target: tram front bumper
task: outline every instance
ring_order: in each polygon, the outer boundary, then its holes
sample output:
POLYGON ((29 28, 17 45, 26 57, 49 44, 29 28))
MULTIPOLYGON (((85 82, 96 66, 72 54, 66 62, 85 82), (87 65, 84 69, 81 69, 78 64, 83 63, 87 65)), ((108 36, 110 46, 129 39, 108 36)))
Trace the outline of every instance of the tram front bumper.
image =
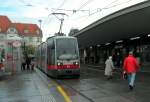
POLYGON ((80 75, 80 69, 66 69, 62 70, 58 70, 57 72, 57 75, 80 75))

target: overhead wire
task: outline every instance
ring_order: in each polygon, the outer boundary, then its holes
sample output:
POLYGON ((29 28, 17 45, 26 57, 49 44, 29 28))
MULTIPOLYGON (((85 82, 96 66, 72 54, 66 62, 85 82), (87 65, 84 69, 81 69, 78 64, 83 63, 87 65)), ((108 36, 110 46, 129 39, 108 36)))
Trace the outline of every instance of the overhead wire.
POLYGON ((110 6, 108 6, 118 1, 120 0, 116 0, 112 2, 106 6, 102 8, 97 8, 97 11, 93 13, 90 14, 90 16, 102 11, 108 9, 121 5, 129 2, 133 0, 130 0, 117 4, 110 6), (99 10, 98 11, 98 9, 99 9, 99 10))
POLYGON ((86 16, 85 20, 81 20, 83 21, 87 20, 87 18, 93 15, 102 11, 103 10, 109 9, 123 4, 126 3, 130 2, 131 1, 133 0, 128 0, 128 1, 117 4, 114 5, 109 7, 109 5, 110 5, 120 0, 116 0, 112 2, 103 8, 97 8, 97 11, 92 13, 89 13, 91 14, 87 17, 86 15, 85 18, 86 16), (99 10, 98 11, 98 9, 99 9, 99 10))
POLYGON ((113 1, 104 7, 104 8, 108 7, 108 6, 113 4, 118 1, 120 0, 115 0, 113 1))
MULTIPOLYGON (((94 0, 89 0, 86 2, 77 9, 76 11, 79 11, 91 2, 94 0)), ((82 16, 81 17, 81 18, 86 17, 87 19, 87 16, 90 16, 96 13, 97 13, 97 11, 91 14, 90 12, 92 11, 88 10, 89 14, 90 15, 82 16)), ((116 0, 112 2, 108 5, 111 5, 113 3, 119 1, 117 0, 116 0)), ((80 18, 79 16, 78 18, 80 18)))
MULTIPOLYGON (((80 19, 84 17, 86 17, 86 21, 87 19, 87 18, 91 16, 104 10, 108 9, 121 5, 129 2, 133 0, 124 1, 120 3, 115 3, 119 1, 120 0, 115 0, 110 3, 104 7, 102 8, 97 8, 95 12, 91 13, 91 11, 89 10, 82 10, 83 8, 87 6, 87 5, 93 1, 95 0, 88 0, 77 9, 67 10, 69 9, 61 9, 62 5, 63 7, 64 5, 66 1, 67 0, 63 0, 63 2, 55 9, 56 8, 51 8, 51 11, 52 13, 58 11, 58 10, 69 11, 73 12, 73 14, 72 15, 76 13, 76 12, 83 11, 88 11, 89 13, 89 15, 81 16, 75 19, 80 19)), ((46 23, 44 23, 45 25, 51 22, 52 20, 52 18, 49 19, 49 16, 48 17, 49 21, 46 20, 42 21, 46 23)), ((24 0, 17 0, 23 3, 26 3, 27 4, 24 0)), ((48 8, 47 9, 48 11, 48 8)))
POLYGON ((77 11, 80 10, 90 3, 91 2, 95 0, 89 0, 86 2, 77 9, 77 11))
MULTIPOLYGON (((40 26, 44 26, 45 25, 50 24, 50 22, 51 22, 53 18, 52 17, 49 19, 50 16, 48 14, 48 17, 44 19, 45 20, 40 19, 41 23, 40 21, 40 26)), ((18 0, 18 2, 20 2, 25 6, 32 7, 36 7, 38 6, 33 4, 33 6, 31 3, 25 2, 25 0, 18 0)), ((60 8, 65 4, 66 0, 62 0, 64 1, 56 8, 59 9, 60 8)), ((56 10, 52 10, 51 8, 51 12, 48 8, 42 8, 53 13, 54 12, 58 11, 56 10)), ((57 17, 59 19, 56 15, 53 16, 57 17)), ((39 20, 38 19, 38 21, 39 21, 39 20)))
POLYGON ((127 1, 113 5, 111 6, 105 7, 102 9, 108 9, 121 5, 129 2, 133 0, 129 0, 127 1))
MULTIPOLYGON (((58 9, 62 7, 65 3, 67 0, 63 0, 63 2, 58 6, 56 10, 53 11, 51 8, 51 12, 53 13, 57 11, 57 9, 58 9)), ((45 25, 51 22, 52 21, 52 17, 51 19, 48 19, 50 20, 44 23, 45 25)), ((49 11, 48 7, 47 9, 46 7, 45 9, 49 11)), ((50 14, 49 14, 47 20, 50 16, 50 14)), ((54 15, 55 16, 56 18, 56 15, 54 15)), ((59 17, 57 17, 57 18, 58 18, 59 17)))
POLYGON ((70 17, 74 14, 77 12, 82 11, 83 12, 87 12, 88 11, 90 15, 90 10, 82 10, 82 8, 83 8, 91 2, 95 0, 89 0, 87 1, 77 9, 60 9, 60 7, 58 8, 51 8, 54 9, 56 12, 57 10, 70 11, 74 13, 71 15, 70 16, 70 17))
MULTIPOLYGON (((86 18, 90 13, 90 10, 85 10, 81 9, 83 8, 93 1, 95 0, 88 0, 77 9, 68 10, 64 9, 67 11, 72 11, 73 13, 74 14, 70 15, 70 17, 77 12, 81 11, 84 12, 88 12, 88 15, 86 15, 86 18)), ((80 16, 82 17, 77 17, 80 18, 85 17, 85 16, 80 16)))

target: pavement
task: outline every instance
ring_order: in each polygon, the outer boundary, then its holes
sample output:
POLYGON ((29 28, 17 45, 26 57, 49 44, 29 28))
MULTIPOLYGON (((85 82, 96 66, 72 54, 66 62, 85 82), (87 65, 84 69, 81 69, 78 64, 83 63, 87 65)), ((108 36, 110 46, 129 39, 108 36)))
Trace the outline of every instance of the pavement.
MULTIPOLYGON (((100 70, 104 70, 105 66, 104 64, 82 64, 88 67, 92 67, 92 68, 100 70)), ((140 68, 139 72, 150 73, 150 64, 145 64, 147 65, 142 65, 140 68)), ((117 67, 115 66, 116 71, 121 71, 122 69, 122 67, 117 67)))
POLYGON ((94 95, 88 95, 86 92, 86 95, 94 101, 92 102, 150 102, 150 73, 148 72, 138 72, 136 78, 135 83, 135 87, 133 91, 130 91, 128 87, 128 83, 127 80, 124 80, 122 79, 120 71, 119 71, 115 73, 114 72, 114 76, 112 80, 109 80, 105 79, 104 74, 104 70, 101 70, 104 68, 99 67, 95 67, 92 65, 82 65, 82 67, 91 69, 88 73, 92 73, 92 69, 94 71, 92 75, 96 75, 92 77, 94 78, 89 79, 87 78, 84 79, 89 83, 85 85, 92 85, 95 90, 93 88, 91 93, 90 91, 91 94, 93 92, 94 95), (92 98, 91 96, 95 97, 97 98, 92 98), (98 97, 95 96, 98 95, 98 97))
POLYGON ((64 99, 57 90, 56 87, 52 87, 55 86, 51 79, 47 78, 40 73, 36 71, 22 71, 24 72, 20 72, 13 74, 15 75, 5 75, 1 77, 0 78, 0 102, 65 102, 64 99), (55 98, 58 97, 60 98, 55 98))
POLYGON ((0 102, 150 102, 150 73, 145 73, 141 72, 137 73, 135 88, 132 92, 128 89, 128 85, 126 80, 121 79, 120 74, 122 73, 116 72, 113 79, 112 80, 108 80, 104 77, 102 68, 90 66, 88 65, 81 65, 81 78, 79 79, 58 80, 55 82, 59 81, 59 83, 55 83, 54 80, 46 76, 38 70, 34 71, 25 71, 17 73, 14 75, 8 75, 1 77, 0 78, 0 102), (60 86, 63 86, 64 91, 59 92, 57 88, 61 89, 60 86), (68 96, 67 96, 61 94, 65 94, 63 92, 69 93, 68 96), (73 101, 66 101, 70 99, 73 101), (64 96, 66 97, 65 99, 64 96))

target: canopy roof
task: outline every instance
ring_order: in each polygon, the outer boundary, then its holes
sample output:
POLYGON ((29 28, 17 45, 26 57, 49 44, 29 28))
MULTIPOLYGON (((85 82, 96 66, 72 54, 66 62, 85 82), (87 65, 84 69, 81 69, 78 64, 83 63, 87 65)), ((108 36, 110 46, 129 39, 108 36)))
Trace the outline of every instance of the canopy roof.
POLYGON ((79 48, 84 48, 89 46, 102 44, 110 42, 117 41, 122 39, 126 39, 142 35, 146 35, 150 33, 150 3, 149 1, 145 1, 147 2, 140 3, 136 5, 129 7, 114 13, 103 18, 84 28, 74 35, 75 36, 77 37, 79 44, 79 48))

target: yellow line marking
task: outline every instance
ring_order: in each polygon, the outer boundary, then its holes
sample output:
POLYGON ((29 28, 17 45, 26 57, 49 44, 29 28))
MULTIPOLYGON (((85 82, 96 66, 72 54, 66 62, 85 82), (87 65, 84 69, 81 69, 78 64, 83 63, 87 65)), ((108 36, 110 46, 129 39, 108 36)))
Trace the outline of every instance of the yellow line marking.
POLYGON ((49 88, 54 85, 62 96, 63 96, 66 102, 72 102, 72 101, 65 91, 66 90, 62 90, 64 89, 53 80, 51 80, 52 84, 50 82, 48 85, 49 88))
POLYGON ((61 86, 57 86, 58 91, 61 93, 64 98, 66 102, 72 102, 72 100, 70 98, 62 88, 61 86))
MULTIPOLYGON (((51 83, 48 83, 47 85, 49 88, 54 85, 54 87, 55 85, 57 89, 61 94, 64 98, 66 102, 72 102, 72 101, 65 91, 63 90, 61 86, 58 85, 55 81, 51 79, 51 83)), ((46 82, 47 82, 47 81, 46 80, 46 82)))
POLYGON ((48 84, 49 89, 52 85, 53 84, 48 84))

